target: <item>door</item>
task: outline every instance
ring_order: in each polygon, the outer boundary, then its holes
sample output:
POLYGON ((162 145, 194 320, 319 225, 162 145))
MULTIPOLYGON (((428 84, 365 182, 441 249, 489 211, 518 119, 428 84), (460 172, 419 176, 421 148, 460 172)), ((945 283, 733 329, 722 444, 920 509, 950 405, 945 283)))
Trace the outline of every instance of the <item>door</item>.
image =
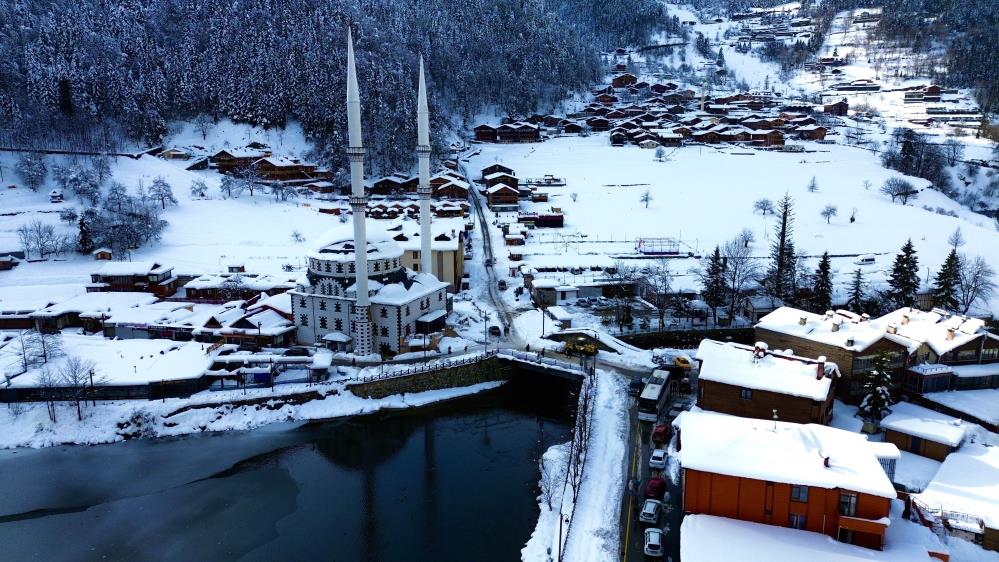
POLYGON ((772 482, 767 482, 766 484, 764 510, 764 522, 768 524, 773 524, 774 485, 772 482))

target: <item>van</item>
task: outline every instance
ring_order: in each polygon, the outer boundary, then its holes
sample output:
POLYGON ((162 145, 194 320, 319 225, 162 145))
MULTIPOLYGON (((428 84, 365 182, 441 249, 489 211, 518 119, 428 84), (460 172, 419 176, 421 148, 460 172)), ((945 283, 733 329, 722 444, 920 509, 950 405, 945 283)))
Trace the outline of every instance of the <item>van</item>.
POLYGON ((855 265, 865 266, 870 265, 874 265, 876 261, 875 256, 871 255, 865 255, 857 258, 854 262, 855 265))

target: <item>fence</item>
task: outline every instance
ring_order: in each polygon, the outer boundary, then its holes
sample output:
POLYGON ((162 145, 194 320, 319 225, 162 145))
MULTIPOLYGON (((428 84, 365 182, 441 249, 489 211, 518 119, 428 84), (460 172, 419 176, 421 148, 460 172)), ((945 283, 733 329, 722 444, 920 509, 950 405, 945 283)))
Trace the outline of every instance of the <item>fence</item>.
POLYGON ((394 369, 390 371, 363 376, 350 382, 355 383, 365 383, 405 377, 432 372, 479 363, 497 355, 497 351, 491 351, 481 354, 465 358, 440 360, 431 363, 403 369, 394 369))

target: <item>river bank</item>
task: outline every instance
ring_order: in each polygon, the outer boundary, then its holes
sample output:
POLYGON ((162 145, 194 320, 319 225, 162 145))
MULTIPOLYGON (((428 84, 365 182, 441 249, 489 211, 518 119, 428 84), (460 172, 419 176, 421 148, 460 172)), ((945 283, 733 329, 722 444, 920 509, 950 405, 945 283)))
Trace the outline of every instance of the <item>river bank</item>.
POLYGON ((312 422, 370 414, 375 412, 416 408, 492 390, 502 385, 504 381, 492 381, 461 387, 393 395, 380 398, 363 398, 355 395, 347 387, 351 380, 312 384, 291 384, 273 388, 205 392, 183 399, 168 399, 160 401, 124 401, 102 402, 84 407, 84 419, 78 420, 75 405, 71 403, 56 403, 56 422, 51 421, 44 403, 23 403, 0 407, 0 449, 24 447, 37 448, 69 444, 87 445, 120 442, 128 439, 170 437, 200 433, 255 429, 275 422, 312 422))

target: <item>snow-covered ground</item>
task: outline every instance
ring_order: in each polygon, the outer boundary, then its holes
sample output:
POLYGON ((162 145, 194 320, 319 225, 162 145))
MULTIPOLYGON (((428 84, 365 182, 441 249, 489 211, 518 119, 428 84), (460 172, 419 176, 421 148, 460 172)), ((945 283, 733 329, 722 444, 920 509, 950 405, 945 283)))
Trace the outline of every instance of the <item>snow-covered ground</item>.
MULTIPOLYGON (((920 277, 938 268, 948 252, 947 235, 960 227, 968 241, 964 251, 981 255, 999 270, 999 254, 988 249, 999 246, 999 236, 993 220, 970 211, 936 191, 923 190, 917 203, 954 211, 959 217, 943 216, 912 204, 904 206, 879 193, 878 188, 886 179, 899 175, 882 167, 877 157, 866 150, 846 146, 805 143, 813 152, 801 154, 755 151, 723 146, 685 147, 672 152, 667 162, 656 162, 651 151, 632 146, 610 147, 605 133, 583 138, 557 138, 541 144, 509 145, 484 144, 468 166, 473 174, 496 161, 512 168, 521 179, 553 174, 566 179, 566 186, 549 188, 549 203, 521 203, 523 211, 543 211, 555 206, 565 213, 564 228, 530 230, 522 264, 534 267, 612 267, 616 255, 633 254, 638 237, 675 237, 681 240, 681 251, 703 256, 747 227, 755 235, 754 254, 767 257, 775 218, 752 212, 754 200, 764 197, 776 200, 788 192, 795 200, 795 240, 799 253, 817 257, 825 250, 833 254, 877 254, 875 266, 864 266, 865 280, 875 288, 884 280, 896 252, 911 237, 920 259, 920 277), (819 212, 829 203, 838 207, 839 213, 829 225, 819 212), (639 199, 646 190, 653 197, 647 208, 639 199), (809 193, 807 186, 814 176, 820 189, 809 193)), ((668 260, 675 275, 674 289, 699 289, 699 282, 694 272, 701 260, 680 258, 668 260)), ((849 275, 857 268, 854 257, 833 258, 836 291, 844 296, 849 275)), ((601 272, 542 274, 570 284, 591 281, 601 272)), ((491 221, 516 222, 515 213, 487 213, 491 221)), ((511 266, 506 250, 498 251, 499 272, 511 266)), ((494 248, 502 248, 502 231, 491 226, 494 248)), ((926 187, 927 181, 910 178, 917 186, 926 187)), ((637 266, 648 265, 649 260, 632 260, 637 266)), ((998 299, 990 304, 992 311, 999 310, 998 299)))
POLYGON ((144 437, 164 437, 206 432, 253 429, 270 423, 292 421, 311 421, 367 414, 379 411, 417 407, 486 391, 502 385, 502 380, 463 387, 391 396, 379 399, 365 399, 352 394, 343 382, 316 384, 288 384, 269 389, 256 389, 210 392, 206 391, 185 399, 169 399, 162 401, 127 401, 103 402, 84 408, 84 420, 78 421, 73 403, 57 403, 57 422, 51 423, 44 403, 18 404, 0 409, 0 448, 27 447, 35 448, 65 444, 91 444, 117 442, 125 438, 123 433, 137 433, 144 437), (271 409, 268 404, 233 406, 224 402, 272 396, 278 404, 282 396, 311 392, 317 392, 323 397, 300 404, 287 404, 271 409), (187 406, 195 407, 169 417, 164 417, 187 406), (127 421, 132 424, 120 429, 127 421), (196 407, 207 404, 211 407, 196 407))

